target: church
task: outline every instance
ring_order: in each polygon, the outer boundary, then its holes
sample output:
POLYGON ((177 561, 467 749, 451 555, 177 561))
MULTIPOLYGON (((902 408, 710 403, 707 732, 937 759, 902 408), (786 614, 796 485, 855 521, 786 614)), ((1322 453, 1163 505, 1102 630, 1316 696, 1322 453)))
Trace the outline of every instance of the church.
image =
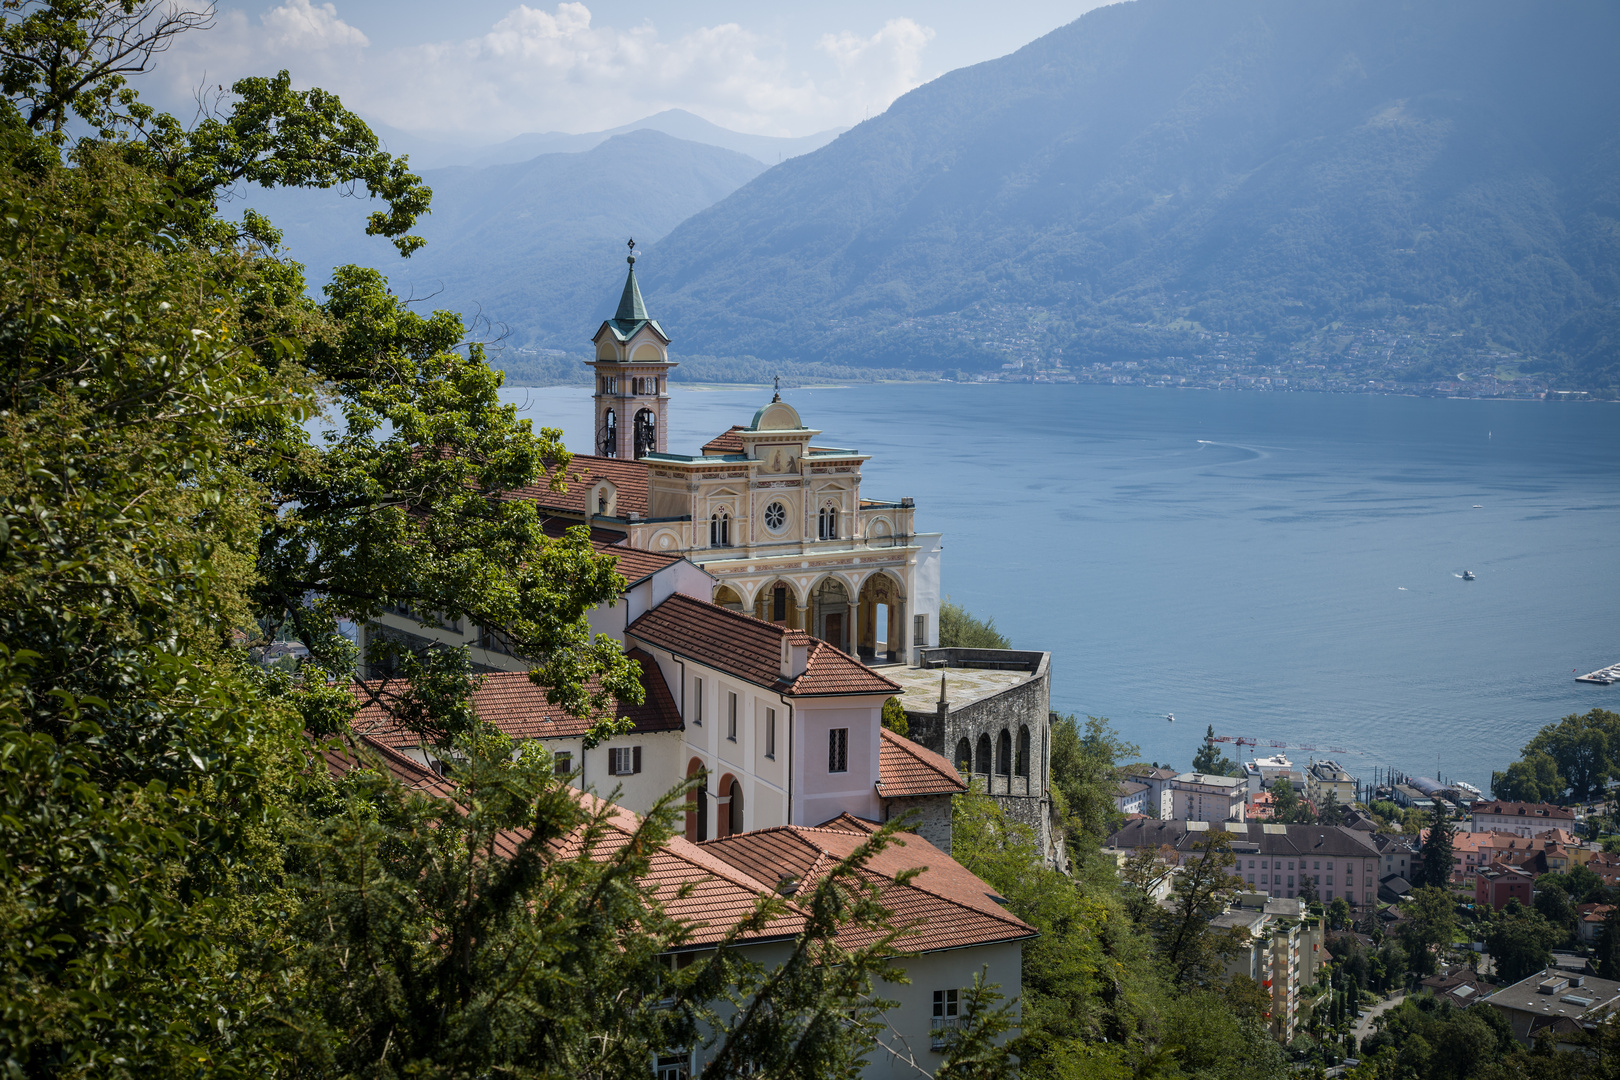
MULTIPOLYGON (((670 337, 646 309, 632 255, 617 310, 594 334, 593 446, 567 464, 565 491, 552 490, 549 477, 507 496, 533 501, 549 533, 586 524, 596 551, 614 556, 627 585, 619 601, 590 613, 593 632, 615 636, 642 668, 646 702, 620 710, 634 730, 588 751, 582 741, 587 724, 550 705, 498 634, 405 611, 385 613, 363 630, 415 648, 463 646, 483 680, 473 699, 478 712, 515 737, 545 739, 563 773, 639 814, 684 777, 707 778, 687 807, 686 834, 697 842, 778 826, 815 827, 839 818, 872 822, 914 811, 919 835, 949 852, 950 797, 967 789, 962 774, 983 773, 984 787, 1037 830, 1049 852, 1055 843, 1047 791, 1049 662, 1046 653, 974 654, 938 647, 941 535, 916 532, 914 502, 862 496, 862 452, 831 445, 777 392, 745 423, 719 433, 691 455, 668 448, 670 337), (883 703, 896 696, 909 713, 915 739, 882 728, 883 703)), ((369 736, 431 766, 429 749, 375 707, 359 719, 369 736)))

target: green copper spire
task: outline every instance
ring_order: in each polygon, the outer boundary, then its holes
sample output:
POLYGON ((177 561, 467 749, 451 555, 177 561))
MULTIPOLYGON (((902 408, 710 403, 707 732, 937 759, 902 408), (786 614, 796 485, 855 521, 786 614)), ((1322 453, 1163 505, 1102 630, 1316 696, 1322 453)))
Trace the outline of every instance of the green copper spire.
POLYGON ((636 261, 633 238, 629 241, 630 253, 627 259, 630 268, 614 320, 621 323, 630 323, 647 321, 649 317, 635 276, 634 265, 636 261))

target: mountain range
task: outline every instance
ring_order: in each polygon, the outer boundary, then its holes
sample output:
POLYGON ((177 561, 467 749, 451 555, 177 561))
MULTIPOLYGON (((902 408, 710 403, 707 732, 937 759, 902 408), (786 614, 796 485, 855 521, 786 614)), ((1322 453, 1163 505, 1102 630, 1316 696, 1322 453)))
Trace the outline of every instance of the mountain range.
POLYGON ((1006 57, 942 75, 816 152, 778 164, 656 243, 642 264, 648 301, 685 350, 828 361, 983 369, 1024 353, 1061 355, 1071 366, 1197 350, 1213 337, 1242 355, 1321 356, 1308 345, 1347 331, 1368 331, 1441 374, 1481 358, 1615 379, 1620 313, 1620 5, 1574 0, 1139 0, 1098 9, 1006 57))
POLYGON ((329 192, 255 196, 318 282, 330 266, 350 261, 379 266, 402 291, 489 321, 516 351, 577 353, 617 295, 627 237, 648 247, 637 267, 648 301, 683 353, 774 365, 979 372, 1031 362, 1075 371, 1106 366, 1185 371, 1261 365, 1273 375, 1314 371, 1401 381, 1542 372, 1549 385, 1620 384, 1620 45, 1620 4, 1578 0, 1137 0, 1101 8, 1003 58, 950 72, 902 96, 885 112, 831 139, 760 141, 674 109, 612 133, 530 135, 462 155, 463 166, 426 171, 435 202, 421 229, 430 246, 407 262, 359 234, 364 211, 329 192))
POLYGON ((375 267, 387 275, 394 292, 462 313, 484 337, 504 337, 528 345, 555 341, 577 349, 603 316, 603 309, 622 284, 626 240, 654 241, 690 215, 716 202, 766 169, 759 160, 732 150, 676 138, 651 129, 609 136, 586 151, 544 153, 522 163, 427 170, 421 175, 433 191, 432 210, 415 230, 429 243, 409 259, 400 259, 387 241, 363 235, 366 205, 338 191, 275 190, 249 192, 248 202, 283 230, 287 250, 304 265, 312 289, 325 283, 332 267, 350 262, 375 267))

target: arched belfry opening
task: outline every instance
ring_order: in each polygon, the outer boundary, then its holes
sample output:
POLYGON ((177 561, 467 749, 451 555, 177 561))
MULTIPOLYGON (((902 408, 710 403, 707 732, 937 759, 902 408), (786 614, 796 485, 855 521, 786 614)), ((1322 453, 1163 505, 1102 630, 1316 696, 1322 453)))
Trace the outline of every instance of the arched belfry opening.
POLYGON ((635 414, 634 457, 638 459, 659 449, 656 414, 650 409, 642 408, 635 414))
POLYGON ((638 459, 648 454, 667 451, 668 402, 667 385, 668 373, 675 365, 668 358, 669 337, 647 311, 635 273, 636 253, 631 239, 626 281, 614 316, 601 324, 593 339, 595 359, 589 362, 596 374, 595 410, 596 422, 595 450, 602 457, 638 459))

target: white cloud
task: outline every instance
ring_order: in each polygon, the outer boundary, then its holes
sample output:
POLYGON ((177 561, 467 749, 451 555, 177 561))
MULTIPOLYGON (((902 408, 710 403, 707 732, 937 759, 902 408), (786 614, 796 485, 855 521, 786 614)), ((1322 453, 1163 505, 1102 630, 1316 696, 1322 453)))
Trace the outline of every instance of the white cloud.
POLYGON ((909 19, 892 19, 870 38, 847 32, 823 35, 818 50, 826 58, 815 72, 791 69, 782 44, 733 22, 666 36, 650 23, 625 28, 596 25, 585 3, 563 2, 550 9, 518 5, 480 36, 385 50, 374 49, 361 29, 344 21, 333 3, 285 0, 254 21, 239 12, 225 12, 215 30, 192 36, 163 65, 174 92, 187 93, 200 82, 221 82, 287 67, 300 86, 318 85, 338 93, 351 108, 405 130, 509 135, 542 130, 588 131, 611 127, 669 108, 683 108, 732 129, 765 134, 796 135, 857 122, 884 109, 897 97, 922 81, 922 54, 934 32, 909 19))
POLYGON ((371 44, 365 34, 339 18, 334 3, 326 3, 316 7, 307 0, 290 0, 262 14, 261 22, 271 36, 267 43, 272 49, 299 50, 323 50, 331 48, 354 47, 363 48, 371 44))

